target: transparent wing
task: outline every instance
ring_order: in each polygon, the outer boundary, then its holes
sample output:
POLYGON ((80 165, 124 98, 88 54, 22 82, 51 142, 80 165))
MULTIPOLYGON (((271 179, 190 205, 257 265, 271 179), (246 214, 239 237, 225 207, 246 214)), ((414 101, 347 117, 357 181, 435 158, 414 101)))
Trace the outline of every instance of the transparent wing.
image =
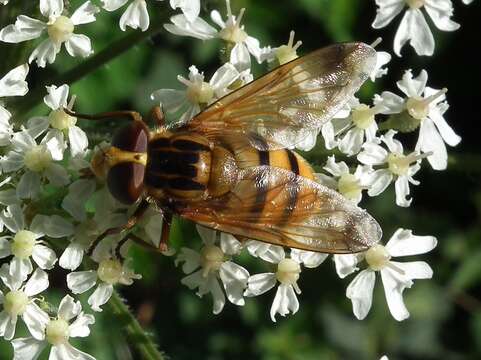
POLYGON ((373 70, 376 62, 376 51, 364 43, 346 43, 333 45, 316 51, 283 65, 251 83, 222 98, 192 119, 186 126, 188 129, 203 133, 208 137, 215 137, 225 134, 239 135, 253 133, 260 135, 279 147, 293 147, 307 136, 308 130, 317 129, 330 120, 360 87, 373 70))

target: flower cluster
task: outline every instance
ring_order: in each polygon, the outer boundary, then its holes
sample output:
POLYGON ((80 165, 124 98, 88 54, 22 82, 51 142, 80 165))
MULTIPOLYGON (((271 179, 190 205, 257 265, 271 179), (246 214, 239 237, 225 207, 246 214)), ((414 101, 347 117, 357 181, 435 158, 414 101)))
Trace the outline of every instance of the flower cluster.
MULTIPOLYGON (((0 288, 0 336, 12 343, 16 359, 34 359, 50 345, 50 359, 94 359, 69 344, 70 337, 87 337, 96 318, 90 313, 100 312, 112 296, 115 286, 129 285, 142 277, 131 268, 129 248, 133 240, 158 249, 163 215, 151 210, 143 215, 141 225, 129 232, 120 232, 136 208, 123 205, 113 198, 104 184, 93 179, 89 167, 96 150, 103 151, 105 143, 93 148, 73 111, 76 99, 66 83, 46 86, 43 111, 22 124, 14 123, 8 104, 0 103, 0 288), (57 306, 48 299, 49 277, 59 266, 66 271, 65 282, 68 292, 57 306), (29 332, 29 337, 15 338, 17 321, 20 316, 29 332), (75 296, 88 293, 85 313, 75 296)), ((447 146, 456 146, 461 140, 444 118, 448 109, 447 88, 435 89, 428 86, 428 74, 425 69, 416 74, 407 68, 397 83, 398 92, 384 91, 362 100, 354 96, 322 127, 305 129, 296 143, 298 149, 309 151, 321 140, 326 159, 315 179, 320 185, 339 192, 354 208, 363 201, 363 193, 375 198, 394 183, 396 206, 409 207, 413 202, 410 186, 420 184, 417 173, 425 163, 437 171, 446 169, 448 164, 447 146), (403 144, 401 135, 418 137, 413 148, 403 144)), ((242 307, 248 298, 259 296, 275 288, 270 313, 271 320, 298 312, 302 271, 322 266, 328 255, 248 240, 198 226, 202 243, 197 250, 181 247, 174 261, 186 275, 181 282, 200 296, 212 295, 214 314, 220 314, 227 301, 242 307), (266 272, 253 275, 236 261, 243 259, 242 254, 265 261, 266 272)), ((252 69, 253 60, 269 69, 296 60, 302 41, 294 41, 295 32, 291 30, 287 43, 279 46, 262 45, 242 24, 246 9, 233 14, 230 1, 226 0, 226 11, 211 11, 210 20, 216 27, 200 17, 200 0, 169 0, 170 8, 182 11, 170 17, 170 23, 161 25, 170 34, 218 42, 223 63, 208 77, 193 64, 186 74, 177 76, 183 89, 158 89, 151 94, 152 103, 161 105, 169 121, 184 124, 217 100, 253 80, 252 69)), ((86 57, 94 53, 91 39, 77 32, 77 26, 92 23, 105 11, 112 12, 125 7, 118 23, 124 32, 126 27, 147 31, 151 23, 146 0, 111 0, 87 1, 74 10, 64 0, 38 0, 41 20, 20 14, 15 22, 0 30, 0 42, 17 43, 42 38, 27 60, 42 68, 55 61, 63 45, 72 57, 86 57)), ((402 297, 404 289, 412 287, 414 279, 429 279, 434 273, 424 261, 404 262, 391 261, 392 257, 424 254, 434 249, 437 243, 435 237, 413 235, 412 231, 399 228, 384 246, 380 243, 361 254, 333 255, 336 271, 341 279, 359 270, 360 263, 366 264, 347 287, 346 295, 352 302, 354 316, 364 319, 371 308, 376 272, 380 273, 389 310, 395 319, 401 321, 409 316, 402 297)), ((400 56, 401 47, 409 41, 419 55, 433 55, 434 39, 424 17, 425 11, 439 30, 454 31, 460 26, 451 20, 454 8, 450 0, 375 0, 379 10, 372 26, 377 29, 386 26, 401 12, 405 12, 394 41, 394 53, 400 56)), ((26 96, 29 64, 23 64, 0 76, 0 98, 26 96)), ((375 69, 369 76, 373 83, 386 74, 391 57, 389 53, 378 50, 375 69)), ((159 5, 151 1, 149 8, 159 5)), ((173 250, 163 255, 173 255, 173 250)))

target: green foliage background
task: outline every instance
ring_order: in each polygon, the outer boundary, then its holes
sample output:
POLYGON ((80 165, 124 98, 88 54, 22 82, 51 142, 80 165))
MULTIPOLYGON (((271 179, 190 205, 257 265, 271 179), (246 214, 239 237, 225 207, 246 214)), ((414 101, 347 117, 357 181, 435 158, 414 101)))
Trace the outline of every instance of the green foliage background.
MULTIPOLYGON (((479 83, 481 76, 476 46, 479 42, 480 1, 476 1, 469 7, 455 0, 455 20, 462 24, 461 29, 453 33, 435 31, 436 49, 434 57, 419 57, 406 45, 402 58, 393 57, 388 76, 363 88, 362 94, 367 100, 375 91, 390 90, 398 93, 395 84, 405 69, 412 68, 416 74, 425 67, 430 75, 429 85, 436 88, 448 87, 450 107, 446 119, 464 139, 456 149, 450 149, 450 166, 446 172, 435 172, 425 165, 418 175, 421 185, 413 189, 414 203, 406 209, 395 206, 393 190, 363 203, 381 223, 387 239, 398 227, 411 228, 417 234, 438 236, 440 246, 425 258, 434 269, 434 280, 417 282, 404 296, 412 317, 399 324, 389 314, 381 286, 376 286, 373 308, 365 321, 357 321, 352 314, 350 301, 345 297, 345 289, 351 278, 339 280, 330 259, 317 269, 304 271, 301 277, 300 311, 295 315, 272 324, 268 314, 274 293, 249 300, 244 308, 228 304, 219 316, 212 315, 210 297, 200 299, 179 283, 183 275, 170 259, 134 248, 135 268, 145 277, 133 286, 120 289, 143 325, 172 359, 268 359, 377 359, 386 354, 392 359, 481 359, 481 303, 480 294, 481 266, 481 154, 479 142, 479 83)), ((76 109, 80 112, 93 113, 118 109, 135 109, 145 113, 153 105, 148 96, 157 88, 181 88, 176 79, 177 74, 187 74, 187 68, 193 63, 209 77, 218 65, 219 42, 175 37, 163 31, 155 36, 134 46, 125 53, 73 84, 71 92, 78 95, 76 109)), ((232 0, 234 13, 246 6, 245 26, 250 34, 260 39, 261 43, 276 46, 286 42, 291 29, 296 30, 296 38, 303 41, 301 54, 334 42, 357 40, 372 42, 379 36, 385 37, 380 49, 392 51, 392 42, 400 17, 380 32, 370 27, 375 15, 374 1, 342 0, 300 0, 296 1, 232 0)), ((99 315, 88 339, 73 343, 100 359, 135 359, 140 357, 128 343, 121 326, 107 310, 99 315)), ((79 31, 90 35, 96 52, 107 48, 114 40, 124 37, 117 24, 121 11, 111 14, 103 12, 95 23, 79 27, 79 31)), ((54 65, 42 71, 33 66, 29 78, 32 89, 80 63, 81 59, 72 59, 62 52, 54 65)), ((199 245, 200 240, 191 223, 176 221, 171 238, 175 247, 199 245)), ((34 14, 37 1, 19 2, 12 0, 10 5, 0 8, 1 27, 11 22, 12 17, 21 13, 34 14), (7 12, 16 8, 16 13, 7 12)), ((13 46, 1 44, 0 74, 26 59, 19 61, 13 46)), ((113 123, 93 124, 84 122, 94 142, 109 137, 117 125, 113 123)), ((152 23, 165 21, 172 13, 167 4, 148 1, 152 23)), ((65 292, 65 273, 59 271, 50 280, 58 298, 65 292)), ((251 273, 266 271, 265 265, 245 255, 242 260, 251 273)), ((315 166, 325 162, 325 153, 319 148, 305 155, 315 166)), ((11 346, 0 339, 0 359, 11 359, 11 346)), ((204 10, 225 9, 223 1, 202 1, 204 10)), ((33 112, 21 108, 17 115, 46 113, 47 108, 41 104, 33 112)), ((406 142, 414 145, 416 135, 406 137, 406 142)), ((71 1, 73 10, 82 1, 71 1)), ((256 66, 256 75, 266 70, 256 66)))

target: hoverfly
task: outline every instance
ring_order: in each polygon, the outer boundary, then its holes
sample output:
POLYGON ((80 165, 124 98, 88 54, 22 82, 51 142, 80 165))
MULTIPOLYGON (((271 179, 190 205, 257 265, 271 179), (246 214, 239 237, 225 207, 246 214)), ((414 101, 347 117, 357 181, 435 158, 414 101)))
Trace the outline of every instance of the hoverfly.
POLYGON ((253 239, 273 244, 310 251, 330 253, 352 253, 366 250, 381 239, 381 230, 377 222, 367 213, 336 192, 316 182, 311 166, 292 149, 307 130, 318 129, 332 118, 335 114, 360 87, 373 70, 376 62, 376 51, 364 43, 345 43, 323 48, 285 64, 218 100, 188 122, 174 127, 165 126, 159 107, 153 113, 159 127, 151 132, 137 112, 113 112, 94 116, 71 114, 79 117, 98 119, 127 116, 134 120, 116 131, 110 147, 93 156, 91 167, 95 175, 106 178, 109 190, 116 199, 125 204, 139 203, 137 210, 124 227, 106 231, 99 239, 107 235, 131 228, 151 203, 162 211, 164 220, 161 243, 165 247, 172 215, 177 215, 209 228, 232 234, 241 240, 253 239))

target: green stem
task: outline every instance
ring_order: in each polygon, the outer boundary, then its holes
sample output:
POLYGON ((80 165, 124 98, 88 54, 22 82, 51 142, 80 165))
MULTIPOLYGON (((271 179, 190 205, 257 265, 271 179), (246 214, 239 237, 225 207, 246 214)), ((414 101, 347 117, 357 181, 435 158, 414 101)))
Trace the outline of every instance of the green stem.
POLYGON ((46 93, 45 86, 53 84, 71 84, 89 74, 144 40, 160 32, 163 27, 163 21, 157 21, 150 26, 145 32, 139 31, 132 31, 127 35, 109 45, 104 49, 80 64, 64 73, 51 77, 30 91, 28 95, 17 100, 12 100, 10 106, 14 113, 14 118, 13 122, 18 125, 22 123, 29 111, 42 100, 46 93))
POLYGON ((151 337, 145 332, 127 306, 117 291, 114 290, 113 294, 109 301, 109 304, 113 312, 125 327, 129 339, 129 343, 136 347, 143 359, 150 360, 162 360, 167 359, 165 355, 157 349, 157 345, 153 341, 151 337))

